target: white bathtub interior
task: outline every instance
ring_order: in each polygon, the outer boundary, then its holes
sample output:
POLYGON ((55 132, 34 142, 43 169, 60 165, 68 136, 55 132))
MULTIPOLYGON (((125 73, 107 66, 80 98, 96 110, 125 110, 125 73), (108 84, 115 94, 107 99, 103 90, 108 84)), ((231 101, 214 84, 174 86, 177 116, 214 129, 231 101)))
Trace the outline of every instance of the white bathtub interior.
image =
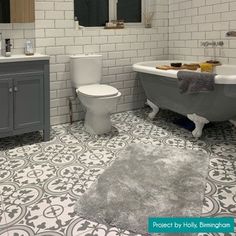
MULTIPOLYGON (((137 63, 133 65, 133 70, 137 72, 147 73, 152 74, 173 78, 177 78, 177 75, 178 71, 176 70, 170 70, 166 71, 164 70, 156 69, 156 66, 161 65, 169 65, 172 63, 176 62, 180 62, 180 61, 172 60, 174 61, 166 60, 163 60, 159 61, 150 61, 137 63)), ((236 84, 236 65, 221 65, 215 67, 214 73, 216 73, 215 82, 217 84, 236 84)), ((195 63, 197 62, 189 61, 181 61, 184 64, 195 63)))

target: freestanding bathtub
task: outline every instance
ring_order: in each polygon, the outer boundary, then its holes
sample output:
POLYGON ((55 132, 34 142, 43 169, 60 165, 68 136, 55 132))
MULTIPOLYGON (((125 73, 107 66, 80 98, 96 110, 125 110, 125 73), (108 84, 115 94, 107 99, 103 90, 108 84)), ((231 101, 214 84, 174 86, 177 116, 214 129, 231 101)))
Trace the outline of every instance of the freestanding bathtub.
MULTIPOLYGON (((170 65, 171 62, 178 62, 176 61, 150 61, 148 62, 142 62, 133 65, 133 70, 139 73, 137 75, 140 79, 148 99, 147 103, 150 105, 153 110, 149 115, 152 120, 158 112, 159 108, 168 109, 186 116, 195 123, 195 129, 193 132, 193 136, 197 138, 201 137, 204 125, 212 121, 225 121, 229 120, 236 126, 236 66, 232 65, 224 65, 215 67, 215 72, 217 75, 215 78, 215 91, 207 93, 190 94, 192 95, 181 94, 178 87, 177 74, 178 71, 174 70, 169 70, 167 71, 156 69, 156 65, 170 65)), ((192 63, 190 62, 182 62, 185 63, 192 63)))

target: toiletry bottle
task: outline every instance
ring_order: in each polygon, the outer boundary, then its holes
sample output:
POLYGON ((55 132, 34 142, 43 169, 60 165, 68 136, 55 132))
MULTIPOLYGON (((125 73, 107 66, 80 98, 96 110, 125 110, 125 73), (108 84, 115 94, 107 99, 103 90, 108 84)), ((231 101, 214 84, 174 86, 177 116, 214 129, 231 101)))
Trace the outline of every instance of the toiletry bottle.
POLYGON ((11 47, 12 45, 10 39, 5 39, 5 51, 6 49, 5 54, 6 57, 10 57, 11 55, 11 47))
POLYGON ((34 55, 34 53, 33 44, 31 40, 27 40, 25 44, 25 55, 30 56, 34 55))

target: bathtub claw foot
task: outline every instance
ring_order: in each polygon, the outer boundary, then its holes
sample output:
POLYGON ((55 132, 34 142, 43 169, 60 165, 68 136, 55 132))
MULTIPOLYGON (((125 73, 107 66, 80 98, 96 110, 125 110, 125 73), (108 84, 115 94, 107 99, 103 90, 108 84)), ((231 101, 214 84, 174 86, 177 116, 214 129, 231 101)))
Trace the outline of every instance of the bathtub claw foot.
POLYGON ((192 133, 195 138, 200 138, 202 135, 202 131, 206 123, 207 125, 209 122, 206 118, 199 116, 195 114, 190 114, 186 116, 189 117, 187 118, 194 122, 195 126, 195 128, 192 133))
POLYGON ((230 120, 230 121, 236 128, 236 120, 230 120))
POLYGON ((149 116, 149 119, 153 120, 158 113, 159 111, 159 107, 157 106, 149 100, 148 99, 146 104, 150 106, 151 107, 153 111, 149 113, 148 118, 149 116))

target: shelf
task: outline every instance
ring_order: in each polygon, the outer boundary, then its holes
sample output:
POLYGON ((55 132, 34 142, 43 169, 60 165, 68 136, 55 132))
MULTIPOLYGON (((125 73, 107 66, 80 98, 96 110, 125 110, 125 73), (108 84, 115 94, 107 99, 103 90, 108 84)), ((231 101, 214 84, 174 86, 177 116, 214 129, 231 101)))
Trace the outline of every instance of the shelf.
POLYGON ((105 25, 104 29, 124 29, 124 27, 106 27, 105 25))

